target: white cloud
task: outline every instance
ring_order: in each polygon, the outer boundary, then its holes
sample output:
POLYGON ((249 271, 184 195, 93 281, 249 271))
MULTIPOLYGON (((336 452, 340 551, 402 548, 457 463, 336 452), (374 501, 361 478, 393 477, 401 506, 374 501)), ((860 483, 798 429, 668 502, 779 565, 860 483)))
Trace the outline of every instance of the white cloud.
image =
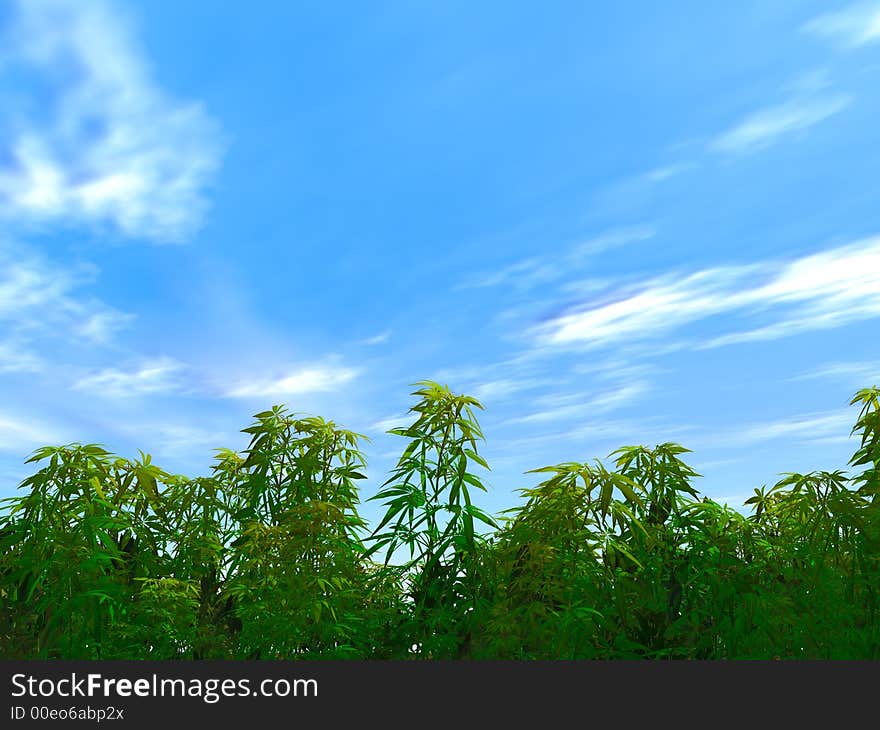
POLYGON ((162 458, 195 458, 206 465, 208 460, 206 457, 216 448, 234 448, 242 445, 240 433, 233 436, 218 430, 212 430, 184 423, 173 423, 173 414, 168 414, 168 419, 160 423, 133 423, 122 428, 127 438, 144 451, 153 455, 160 464, 162 458))
POLYGON ((44 445, 61 443, 63 440, 55 429, 20 418, 0 413, 0 451, 9 452, 19 454, 44 445))
POLYGON ((748 316, 774 314, 774 323, 749 330, 725 334, 705 342, 702 346, 716 346, 757 339, 771 339, 809 330, 835 327, 880 316, 880 236, 797 259, 785 264, 766 262, 748 266, 732 266, 707 269, 688 275, 658 277, 622 293, 615 299, 565 313, 549 320, 533 330, 538 344, 556 346, 572 344, 596 346, 622 341, 629 342, 653 338, 688 324, 723 314, 748 316))
POLYGON ((526 378, 519 379, 513 378, 502 378, 494 380, 478 382, 468 389, 476 399, 483 401, 487 400, 503 400, 507 396, 547 384, 549 381, 526 378))
MULTIPOLYGON (((698 163, 684 159, 613 180, 595 189, 590 197, 590 207, 596 211, 601 211, 603 215, 612 215, 616 217, 630 216, 635 211, 643 211, 654 207, 670 182, 699 167, 698 163)), ((674 147, 673 152, 692 155, 694 151, 684 149, 687 145, 681 144, 674 147)))
POLYGON ((390 330, 385 330, 373 336, 360 340, 360 344, 372 346, 383 344, 389 340, 392 334, 390 330))
POLYGON ((82 322, 75 327, 75 333, 79 336, 98 343, 108 343, 118 331, 125 328, 135 319, 135 315, 106 309, 105 310, 88 314, 82 322))
POLYGON ((697 164, 688 162, 676 163, 654 169, 640 176, 644 181, 654 184, 661 183, 678 176, 695 168, 697 164))
POLYGON ((94 280, 96 274, 94 268, 82 266, 59 267, 21 247, 16 247, 0 242, 0 322, 19 338, 18 346, 24 347, 27 340, 37 336, 84 339, 93 342, 105 343, 115 331, 127 325, 133 317, 114 309, 99 301, 79 294, 77 289, 94 280))
POLYGON ((820 442, 825 443, 829 441, 848 440, 853 418, 852 412, 834 412, 830 413, 809 414, 797 416, 787 419, 758 423, 746 426, 724 436, 724 443, 746 444, 783 438, 790 442, 794 441, 815 443, 820 442))
POLYGON ((608 230, 569 246, 567 250, 554 257, 535 256, 523 259, 493 271, 474 274, 456 286, 456 290, 472 288, 485 288, 499 286, 525 291, 546 283, 556 281, 576 270, 582 268, 589 259, 608 250, 651 239, 656 235, 655 227, 648 225, 632 225, 608 230))
POLYGON ((803 380, 827 378, 834 379, 840 379, 855 382, 863 383, 868 386, 874 383, 880 384, 880 363, 874 362, 832 362, 792 378, 792 380, 803 380))
POLYGON ((630 383, 622 387, 599 394, 590 400, 588 405, 592 411, 605 412, 614 410, 635 400, 649 389, 645 383, 630 383))
POLYGON ((749 293, 749 297, 756 303, 768 306, 796 305, 792 311, 775 323, 748 331, 719 337, 705 344, 712 346, 748 341, 773 339, 810 330, 831 328, 857 321, 880 316, 880 236, 861 242, 805 257, 789 264, 768 284, 749 293))
POLYGON ((559 284, 559 290, 568 294, 579 296, 590 294, 591 295, 609 288, 614 283, 609 280, 593 277, 587 277, 559 284))
POLYGON ((66 295, 78 283, 69 273, 52 268, 37 259, 26 261, 6 261, 0 276, 0 318, 8 320, 14 318, 23 311, 40 309, 45 310, 47 304, 55 303, 60 309, 69 311, 71 307, 66 295))
POLYGON ((545 396, 536 400, 540 403, 545 403, 551 406, 520 417, 509 419, 508 423, 521 423, 554 422, 574 418, 591 417, 598 413, 605 413, 613 411, 632 402, 648 390, 647 383, 633 382, 596 394, 587 395, 578 393, 556 396, 545 396))
POLYGON ((328 391, 332 390, 349 382, 359 374, 359 370, 351 368, 327 366, 311 366, 302 368, 281 377, 242 382, 227 389, 224 394, 228 397, 244 398, 253 397, 281 397, 295 394, 328 391))
POLYGON ((727 467, 736 464, 741 463, 742 459, 738 458, 721 458, 717 459, 703 460, 696 456, 694 456, 691 461, 692 465, 697 471, 702 472, 712 469, 717 469, 720 467, 727 467))
POLYGON ((850 103, 850 98, 840 94, 826 94, 805 96, 799 95, 778 105, 768 107, 752 113, 710 142, 710 148, 720 153, 737 154, 753 152, 772 145, 784 137, 798 132, 802 132, 841 111, 850 103))
MULTIPOLYGON (((598 420, 588 420, 575 422, 561 431, 541 432, 529 436, 506 439, 501 447, 501 452, 507 454, 528 454, 545 446, 553 448, 563 447, 577 459, 597 458, 603 456, 597 449, 608 447, 616 448, 622 443, 642 443, 671 441, 685 443, 692 439, 695 429, 691 426, 683 426, 648 417, 642 417, 637 421, 616 420, 606 416, 598 420), (579 454, 573 448, 581 449, 579 454)), ((590 417, 590 413, 581 413, 586 418, 590 417)))
POLYGON ((372 424, 370 430, 381 432, 386 432, 391 429, 401 427, 408 426, 417 418, 412 414, 405 414, 407 415, 390 416, 382 419, 372 424))
POLYGON ((880 41, 880 3, 874 2, 867 2, 854 4, 840 11, 823 14, 814 18, 806 23, 802 29, 806 32, 835 41, 846 47, 852 48, 862 46, 872 42, 880 41))
POLYGON ((622 292, 615 299, 603 301, 585 310, 575 311, 553 318, 538 328, 539 339, 543 344, 562 345, 576 342, 598 344, 648 337, 663 331, 730 309, 732 305, 727 300, 735 289, 735 284, 743 279, 749 269, 745 267, 732 267, 724 269, 709 269, 684 277, 667 276, 650 280, 634 290, 622 292))
POLYGON ((37 372, 43 369, 44 364, 41 358, 21 344, 13 341, 7 342, 0 342, 0 374, 22 372, 37 372))
POLYGON ((184 365, 168 357, 145 361, 131 370, 109 368, 80 379, 73 385, 74 389, 86 391, 105 397, 115 398, 136 397, 145 395, 169 392, 179 389, 181 385, 179 377, 184 365))
POLYGON ((471 276, 456 287, 456 289, 483 288, 504 285, 512 286, 518 289, 528 289, 545 282, 551 281, 559 277, 563 273, 557 265, 550 263, 539 257, 530 257, 490 272, 485 272, 471 276))
POLYGON ((129 22, 119 14, 119 8, 103 1, 21 0, 15 4, 15 20, 4 41, 0 67, 0 86, 12 84, 21 71, 40 74, 47 88, 60 88, 57 97, 47 102, 29 98, 16 106, 17 117, 9 119, 3 146, 14 164, 0 166, 0 211, 7 217, 40 221, 109 222, 126 235, 171 241, 186 238, 198 227, 207 207, 203 191, 218 166, 224 143, 218 125, 197 102, 174 99, 154 81, 149 65, 136 43, 129 22))
POLYGON ((571 264, 584 257, 593 256, 606 251, 633 243, 637 243, 649 240, 657 234, 654 226, 644 225, 634 225, 610 230, 581 242, 574 247, 566 258, 567 262, 571 264))

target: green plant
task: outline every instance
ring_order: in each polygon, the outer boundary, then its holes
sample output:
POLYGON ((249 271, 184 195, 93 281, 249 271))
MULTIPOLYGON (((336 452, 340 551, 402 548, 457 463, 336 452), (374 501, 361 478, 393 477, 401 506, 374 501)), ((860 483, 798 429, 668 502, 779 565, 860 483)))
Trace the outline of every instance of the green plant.
POLYGON ((243 453, 219 449, 210 476, 193 478, 167 473, 142 452, 136 460, 122 459, 91 443, 41 447, 27 460, 38 467, 0 513, 0 653, 4 658, 85 659, 265 659, 286 658, 659 659, 880 658, 880 475, 880 388, 861 389, 850 402, 860 408, 853 431, 860 443, 849 465, 855 470, 784 474, 774 486, 757 488, 746 502, 750 515, 700 496, 682 445, 626 446, 610 454, 610 462, 568 462, 532 470, 542 481, 522 490, 523 501, 496 520, 473 502, 474 492, 487 489, 476 469, 489 470, 477 448, 484 438, 475 414, 483 405, 432 381, 417 384, 413 423, 390 432, 406 440, 400 459, 372 499, 383 501, 386 512, 372 532, 358 514, 358 485, 365 477, 364 437, 320 418, 299 416, 278 405, 257 415, 245 432, 252 438, 243 453))

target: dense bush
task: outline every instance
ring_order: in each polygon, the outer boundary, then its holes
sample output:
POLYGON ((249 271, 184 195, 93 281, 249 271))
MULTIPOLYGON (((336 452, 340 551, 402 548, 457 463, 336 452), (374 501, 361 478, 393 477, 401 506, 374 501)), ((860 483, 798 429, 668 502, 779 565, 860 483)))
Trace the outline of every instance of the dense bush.
POLYGON ((482 405, 433 382, 419 383, 412 425, 391 431, 406 440, 401 459, 377 495, 387 513, 372 533, 358 514, 358 483, 365 465, 360 436, 319 418, 299 418, 279 406, 256 415, 245 452, 219 451, 211 477, 191 479, 166 473, 143 454, 135 461, 115 457, 98 446, 77 444, 39 449, 29 460, 41 468, 21 484, 27 493, 8 499, 0 523, 0 654, 4 658, 174 659, 371 658, 574 659, 651 658, 880 658, 878 603, 880 584, 880 388, 860 390, 851 403, 861 407, 854 430, 861 443, 850 464, 857 472, 790 473, 770 489, 755 489, 749 516, 700 496, 692 484, 697 473, 683 461, 688 451, 677 444, 625 447, 611 454, 611 463, 566 463, 535 470, 545 480, 523 493, 523 504, 495 519, 473 504, 474 490, 485 489, 475 470, 489 467, 477 451, 483 436, 474 413, 482 405))

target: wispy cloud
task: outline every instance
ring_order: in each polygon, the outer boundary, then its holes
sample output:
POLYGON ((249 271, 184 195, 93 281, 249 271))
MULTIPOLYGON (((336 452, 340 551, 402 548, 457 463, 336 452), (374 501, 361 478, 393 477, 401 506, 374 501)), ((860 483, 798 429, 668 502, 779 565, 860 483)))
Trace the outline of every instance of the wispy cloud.
POLYGON ((784 263, 763 262, 753 265, 710 268, 687 275, 668 275, 650 280, 622 292, 614 299, 596 302, 552 318, 533 329, 537 343, 544 346, 575 344, 599 346, 621 341, 648 340, 689 324, 721 314, 772 317, 774 322, 748 330, 729 333, 705 340, 700 344, 709 347, 760 339, 773 339, 804 331, 828 328, 880 316, 880 237, 874 237, 784 263))
POLYGON ((253 380, 238 383, 226 389, 224 396, 236 398, 267 397, 282 397, 295 394, 330 391, 351 381, 361 372, 355 368, 331 366, 307 366, 279 377, 253 380))
POLYGON ((502 378, 476 383, 469 391, 480 401, 490 400, 499 401, 511 395, 546 385, 550 381, 531 378, 502 378))
POLYGON ((104 397, 116 398, 137 397, 145 395, 171 392, 181 387, 179 376, 183 368, 182 364, 173 359, 166 357, 145 361, 133 368, 126 370, 111 368, 83 377, 74 384, 74 389, 86 391, 104 397))
POLYGON ((880 316, 880 236, 864 241, 805 257, 786 266, 767 284, 745 293, 748 303, 765 307, 778 306, 785 309, 786 314, 773 324, 739 333, 734 333, 711 340, 707 345, 712 346, 748 341, 773 339, 810 330, 825 329, 880 316))
POLYGON ((43 360, 35 353, 29 350, 26 345, 13 341, 0 342, 0 374, 13 373, 32 373, 40 371, 44 366, 43 360))
MULTIPOLYGON (((606 457, 608 453, 597 450, 606 448, 613 449, 624 443, 643 443, 673 441, 688 443, 695 431, 694 427, 678 425, 656 418, 642 417, 635 421, 630 421, 615 419, 605 416, 598 420, 582 420, 572 424, 564 430, 537 433, 529 436, 511 438, 505 441, 501 453, 528 454, 547 446, 565 445, 567 451, 573 447, 587 451, 569 451, 574 459, 583 460, 606 457)), ((584 412, 583 416, 588 419, 590 414, 584 412)), ((536 465, 532 463, 528 468, 536 465)))
POLYGON ((634 285, 612 297, 603 298, 582 309, 578 309, 552 318, 534 330, 540 344, 557 345, 580 343, 598 345, 627 340, 645 338, 730 309, 737 305, 729 300, 736 297, 736 284, 744 279, 751 269, 747 267, 730 267, 704 270, 688 276, 664 276, 634 285))
POLYGON ((679 163, 675 163, 653 169, 642 175, 641 179, 648 183, 655 184, 664 182, 678 176, 695 168, 697 165, 691 162, 683 162, 679 163))
POLYGON ((392 332, 389 330, 385 330, 373 336, 360 340, 358 343, 369 346, 373 346, 386 343, 390 339, 392 332))
POLYGON ((765 441, 783 439, 789 442, 835 442, 848 440, 853 417, 852 413, 847 412, 806 414, 785 419, 764 422, 748 425, 723 435, 724 443, 748 444, 765 441))
POLYGON ((808 33, 829 39, 846 47, 854 48, 874 42, 880 41, 880 3, 874 2, 856 3, 837 12, 832 12, 820 15, 812 19, 803 25, 802 30, 808 33))
POLYGON ((473 288, 484 288, 505 285, 509 285, 521 289, 527 289, 541 283, 554 280, 560 275, 560 271, 556 265, 549 263, 541 257, 530 257, 492 271, 480 273, 469 277, 456 288, 462 289, 473 288))
POLYGON ((613 411, 634 401, 648 390, 647 384, 642 382, 633 382, 600 393, 586 394, 579 393, 556 396, 544 396, 537 401, 548 406, 521 417, 510 419, 509 423, 557 422, 574 418, 583 418, 613 411))
POLYGON ((48 444, 59 443, 64 440, 56 429, 46 425, 36 423, 30 420, 7 414, 0 413, 0 451, 9 452, 17 454, 48 444))
POLYGON ((656 229, 649 225, 636 225, 609 230, 582 241, 573 246, 566 258, 566 263, 570 264, 578 261, 583 258, 597 255, 604 252, 631 244, 643 242, 652 239, 656 234, 656 229))
POLYGON ((122 312, 105 307, 100 311, 89 313, 84 318, 74 329, 77 336, 96 343, 106 344, 110 342, 117 333, 130 325, 135 318, 134 314, 122 312))
POLYGON ((416 417, 412 414, 404 414, 386 417, 377 421, 370 426, 370 430, 377 432, 386 432, 391 429, 410 425, 416 417))
POLYGON ((4 38, 0 66, 0 90, 10 87, 18 95, 31 93, 34 87, 19 89, 14 81, 24 73, 39 75, 55 96, 48 102, 26 97, 24 103, 16 104, 16 116, 6 119, 5 138, 0 144, 0 158, 12 161, 0 164, 0 215, 40 221, 109 222, 126 235, 161 240, 180 240, 194 233, 207 209, 204 191, 219 163, 224 144, 219 127, 198 102, 176 99, 155 83, 148 64, 137 45, 130 22, 120 15, 119 8, 103 1, 21 0, 14 4, 14 21, 4 38))
POLYGON ((123 425, 119 429, 130 440, 141 445, 142 449, 159 459, 170 458, 192 457, 194 453, 199 455, 206 467, 213 449, 226 448, 239 448, 242 444, 241 434, 231 434, 183 422, 174 422, 174 416, 169 414, 162 422, 139 421, 123 425))
POLYGON ((95 267, 81 266, 61 267, 20 246, 13 246, 0 242, 0 322, 25 345, 27 340, 36 336, 49 336, 59 338, 82 338, 94 342, 105 342, 118 330, 126 326, 133 317, 79 292, 82 286, 93 282, 97 275, 95 267))
POLYGON ((821 366, 815 369, 793 377, 792 380, 806 380, 827 378, 832 379, 837 379, 869 385, 876 383, 880 385, 880 362, 832 362, 821 366))
MULTIPOLYGON (((643 211, 652 207, 657 198, 672 181, 682 177, 688 172, 699 167, 697 163, 686 158, 633 174, 614 179, 594 190, 590 199, 590 207, 606 215, 631 216, 636 211, 643 211)), ((679 149, 670 150, 673 154, 692 155, 693 151, 679 149)))
POLYGON ((843 110, 851 101, 848 96, 837 93, 831 93, 816 87, 804 89, 780 104, 769 106, 751 113, 709 142, 710 150, 726 154, 742 154, 754 152, 774 144, 785 138, 797 133, 803 132, 843 110))
POLYGON ((522 291, 528 290, 545 283, 556 281, 583 267, 592 257, 609 250, 648 240, 656 235, 655 227, 648 225, 633 225, 608 230, 571 244, 561 253, 555 256, 532 256, 491 271, 474 274, 458 285, 455 289, 484 288, 502 286, 522 291))

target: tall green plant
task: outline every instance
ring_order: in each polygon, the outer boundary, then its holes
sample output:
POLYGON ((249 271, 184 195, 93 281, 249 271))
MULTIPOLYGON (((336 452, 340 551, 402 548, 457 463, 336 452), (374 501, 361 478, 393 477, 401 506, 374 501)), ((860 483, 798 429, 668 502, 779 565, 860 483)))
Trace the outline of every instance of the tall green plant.
POLYGON ((356 655, 359 650, 357 636, 371 576, 364 562, 364 548, 360 539, 364 524, 357 511, 357 481, 364 478, 365 460, 358 444, 361 436, 320 418, 291 416, 281 405, 256 415, 256 422, 244 431, 252 435, 246 456, 232 473, 240 531, 231 547, 230 578, 226 592, 234 604, 240 624, 237 653, 248 658, 356 655))
POLYGON ((494 528, 494 519, 472 503, 471 488, 486 490, 482 480, 472 472, 472 463, 488 470, 488 464, 476 451, 483 435, 473 410, 484 407, 472 396, 454 394, 448 387, 431 381, 421 381, 413 394, 420 399, 410 410, 418 416, 410 426, 388 431, 409 440, 394 470, 373 499, 386 501, 387 511, 373 534, 371 553, 385 550, 385 565, 398 550, 405 556, 402 568, 406 572, 414 619, 413 646, 420 655, 429 657, 455 655, 465 651, 469 638, 455 630, 463 613, 473 608, 479 596, 475 583, 477 555, 483 541, 477 531, 477 522, 494 528))

